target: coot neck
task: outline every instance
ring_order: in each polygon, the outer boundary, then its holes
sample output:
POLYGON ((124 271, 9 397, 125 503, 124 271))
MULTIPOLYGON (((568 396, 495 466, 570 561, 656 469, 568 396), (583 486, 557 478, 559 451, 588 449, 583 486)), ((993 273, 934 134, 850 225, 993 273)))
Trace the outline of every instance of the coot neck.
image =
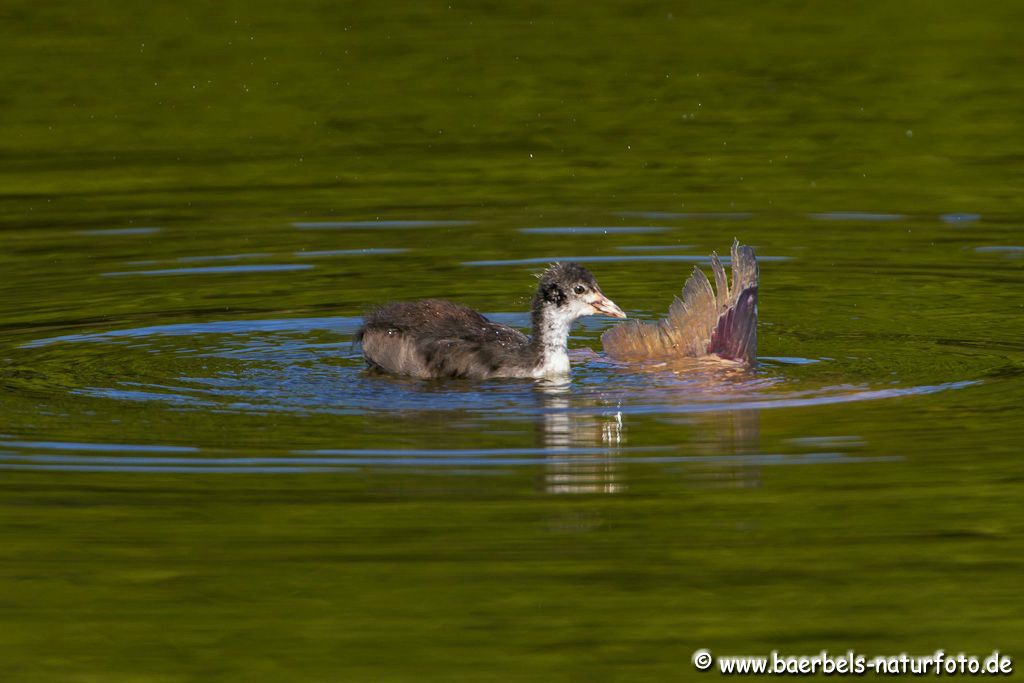
POLYGON ((531 343, 537 358, 538 375, 552 375, 569 374, 569 362, 567 350, 568 337, 573 321, 572 317, 560 313, 554 304, 542 300, 534 302, 532 314, 532 330, 531 343))

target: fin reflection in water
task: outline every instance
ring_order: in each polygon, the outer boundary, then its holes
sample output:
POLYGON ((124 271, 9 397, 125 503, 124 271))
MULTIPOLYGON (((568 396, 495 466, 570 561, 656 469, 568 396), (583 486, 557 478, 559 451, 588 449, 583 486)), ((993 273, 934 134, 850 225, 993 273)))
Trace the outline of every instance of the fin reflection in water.
MULTIPOLYGON (((593 399, 581 407, 579 399, 574 401, 571 383, 541 382, 535 386, 542 408, 538 422, 542 445, 548 453, 544 481, 545 491, 550 494, 616 494, 627 490, 624 465, 630 460, 626 450, 627 432, 623 412, 593 399)), ((687 417, 680 429, 688 432, 687 438, 679 438, 695 445, 690 455, 698 466, 687 472, 686 478, 692 485, 701 486, 749 488, 761 485, 760 467, 754 462, 737 461, 734 457, 750 455, 757 459, 760 448, 760 411, 755 409, 701 413, 687 417), (720 456, 724 456, 721 463, 714 462, 720 456)), ((709 368, 709 378, 717 377, 721 368, 709 368)))

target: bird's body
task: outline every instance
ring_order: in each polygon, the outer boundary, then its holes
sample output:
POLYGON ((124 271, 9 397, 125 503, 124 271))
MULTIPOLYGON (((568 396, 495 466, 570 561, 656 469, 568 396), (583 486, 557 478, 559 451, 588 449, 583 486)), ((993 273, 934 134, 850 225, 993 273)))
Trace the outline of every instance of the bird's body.
POLYGON ((513 328, 492 322, 478 312, 454 302, 436 299, 395 303, 379 308, 366 317, 360 338, 366 358, 371 365, 393 373, 426 379, 437 377, 527 377, 535 375, 530 337, 513 328))
POLYGON ((580 316, 601 313, 615 317, 625 317, 621 310, 603 295, 590 272, 576 263, 554 265, 542 277, 533 301, 532 334, 528 336, 513 328, 493 322, 472 309, 450 301, 435 299, 387 304, 368 314, 356 337, 363 347, 363 355, 371 367, 391 373, 424 379, 447 378, 486 379, 500 377, 540 378, 567 375, 570 370, 567 342, 572 323, 580 316))

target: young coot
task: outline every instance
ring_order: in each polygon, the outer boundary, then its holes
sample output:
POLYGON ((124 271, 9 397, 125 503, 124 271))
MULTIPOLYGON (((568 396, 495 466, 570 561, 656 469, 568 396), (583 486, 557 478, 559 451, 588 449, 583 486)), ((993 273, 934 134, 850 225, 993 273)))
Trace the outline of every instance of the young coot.
POLYGON ((575 263, 553 264, 541 277, 532 305, 532 334, 527 336, 512 328, 492 322, 472 309, 446 300, 433 299, 388 304, 366 315, 355 341, 361 342, 364 358, 371 367, 391 373, 424 379, 522 377, 538 378, 568 374, 570 370, 567 342, 572 323, 579 317, 596 314, 625 319, 623 311, 602 293, 593 275, 584 267, 575 263))

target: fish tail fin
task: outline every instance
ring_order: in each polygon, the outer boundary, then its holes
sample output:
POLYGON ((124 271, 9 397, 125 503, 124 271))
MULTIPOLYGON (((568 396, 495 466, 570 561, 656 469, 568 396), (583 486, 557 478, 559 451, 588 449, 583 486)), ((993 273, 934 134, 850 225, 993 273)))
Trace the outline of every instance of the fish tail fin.
POLYGON ((666 317, 655 323, 630 322, 610 329, 601 336, 606 355, 619 360, 670 359, 681 357, 700 357, 710 355, 753 364, 756 358, 758 266, 753 247, 739 245, 735 239, 731 251, 732 282, 730 286, 720 259, 715 252, 711 257, 715 289, 701 269, 697 266, 684 285, 681 298, 677 297, 670 306, 666 317))

